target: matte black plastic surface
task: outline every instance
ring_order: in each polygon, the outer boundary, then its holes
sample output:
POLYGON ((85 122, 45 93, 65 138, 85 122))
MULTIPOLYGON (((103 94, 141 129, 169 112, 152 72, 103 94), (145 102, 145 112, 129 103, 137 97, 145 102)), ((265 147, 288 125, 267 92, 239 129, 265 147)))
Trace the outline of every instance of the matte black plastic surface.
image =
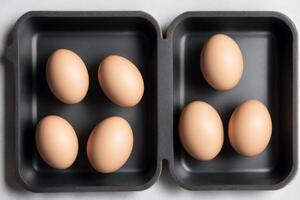
POLYGON ((49 13, 29 13, 18 25, 18 53, 19 57, 17 99, 19 119, 18 143, 17 149, 20 175, 23 181, 32 189, 38 191, 55 191, 97 189, 122 190, 141 189, 149 184, 158 171, 157 152, 156 108, 157 102, 156 80, 157 62, 157 32, 154 25, 148 20, 146 15, 140 13, 132 14, 112 13, 92 14, 76 13, 63 14, 59 16, 49 13), (86 145, 88 136, 95 125, 105 118, 114 115, 119 115, 129 121, 134 133, 134 147, 131 156, 122 169, 115 173, 104 175, 93 170, 86 157, 86 145), (59 101, 51 92, 46 81, 45 68, 47 59, 52 52, 60 48, 65 48, 74 51, 83 59, 88 69, 90 80, 90 86, 86 98, 77 105, 67 105, 59 101), (60 115, 69 121, 77 133, 79 141, 79 153, 74 164, 68 170, 56 170, 45 164, 37 153, 34 140, 35 126, 42 117, 50 114, 60 115), (122 108, 114 104, 105 97, 98 83, 97 72, 100 61, 106 56, 112 54, 121 55, 131 60, 141 71, 145 84, 145 93, 141 102, 133 108, 122 108))
POLYGON ((288 183, 294 175, 297 167, 297 33, 291 22, 283 15, 273 12, 191 12, 180 15, 170 26, 164 39, 156 21, 145 12, 30 12, 21 17, 15 26, 12 45, 7 50, 9 59, 15 65, 16 144, 17 174, 28 189, 38 192, 81 191, 108 191, 141 190, 148 188, 157 180, 161 171, 162 160, 168 160, 171 176, 184 188, 193 190, 256 189, 278 189, 288 183), (240 156, 230 147, 225 129, 225 143, 221 152, 214 160, 206 162, 196 161, 185 153, 178 139, 178 120, 181 109, 192 100, 204 100, 214 106, 220 114, 226 129, 231 112, 238 104, 249 98, 256 98, 265 103, 270 111, 273 123, 273 133, 270 144, 264 153, 254 158, 247 158, 240 156), (112 115, 121 115, 129 121, 134 131, 134 147, 132 155, 124 167, 116 173, 106 175, 98 173, 92 169, 87 160, 85 152, 87 139, 92 129, 100 120, 112 115), (242 80, 236 88, 227 92, 219 92, 210 87, 202 77, 199 66, 199 57, 203 43, 211 35, 219 32, 228 34, 235 39, 241 48, 244 58, 245 66, 242 80), (51 94, 45 79, 45 66, 48 56, 57 48, 66 48, 75 51, 87 65, 90 78, 90 86, 87 96, 79 105, 64 105, 51 94), (66 170, 56 170, 47 166, 37 153, 34 141, 35 126, 39 119, 48 114, 57 114, 63 116, 74 126, 80 142, 78 158, 72 167, 66 170), (135 108, 120 108, 109 101, 100 89, 97 79, 97 69, 101 59, 110 54, 117 54, 127 57, 135 63, 143 75, 145 86, 145 93, 141 102, 135 108))
POLYGON ((294 155, 296 142, 293 127, 297 121, 293 121, 293 117, 296 111, 293 93, 295 88, 293 75, 297 73, 293 59, 296 54, 293 45, 296 36, 286 22, 275 15, 255 14, 243 15, 227 13, 223 15, 190 13, 177 20, 171 28, 170 32, 173 49, 174 130, 174 170, 173 174, 184 187, 191 189, 225 189, 229 188, 244 189, 263 189, 277 187, 290 175, 294 173, 296 164, 294 155), (178 118, 183 107, 193 100, 203 100, 212 105, 218 112, 222 119, 225 131, 225 142, 219 155, 214 160, 202 162, 195 160, 184 151, 178 138, 178 118), (258 156, 249 158, 238 155, 230 145, 227 135, 227 125, 231 114, 236 106, 245 100, 250 98, 258 99, 266 105, 270 112, 273 124, 273 128, 271 140, 266 150, 258 156), (244 60, 244 70, 242 78, 238 85, 230 91, 220 92, 210 87, 201 74, 199 62, 201 49, 205 41, 215 33, 224 33, 232 37, 240 46, 244 60))

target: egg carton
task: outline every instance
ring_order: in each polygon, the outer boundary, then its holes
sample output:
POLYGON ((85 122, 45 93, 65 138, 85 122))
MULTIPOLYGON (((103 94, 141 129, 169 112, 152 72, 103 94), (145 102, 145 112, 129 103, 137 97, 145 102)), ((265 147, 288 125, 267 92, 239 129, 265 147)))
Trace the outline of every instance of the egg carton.
POLYGON ((137 11, 98 12, 82 11, 75 12, 53 11, 35 11, 24 14, 16 23, 13 33, 13 41, 7 50, 7 57, 14 66, 15 94, 15 154, 17 175, 25 188, 35 192, 98 191, 131 191, 144 190, 156 182, 160 175, 163 163, 168 163, 170 174, 179 185, 190 190, 272 190, 280 188, 287 184, 295 174, 297 167, 297 94, 297 32, 292 22, 285 16, 276 12, 188 12, 176 17, 164 34, 155 19, 146 13, 137 11), (243 101, 250 98, 258 99, 268 107, 273 121, 273 134, 268 148, 259 156, 248 158, 238 155, 230 145, 225 130, 225 142, 219 155, 211 161, 196 161, 185 152, 178 139, 178 122, 180 113, 184 106, 194 100, 203 100, 212 105, 220 114, 226 131, 229 118, 234 108, 243 101), (119 171, 109 174, 97 173, 89 164, 85 150, 87 139, 94 125, 105 118, 113 115, 118 115, 128 120, 132 127, 134 135, 134 144, 133 151, 128 161, 119 171), (206 83, 200 71, 199 62, 201 49, 205 41, 214 33, 223 33, 229 35, 239 44, 244 56, 244 72, 240 83, 232 90, 225 92, 216 91, 206 83), (97 78, 97 69, 100 61, 109 54, 116 54, 126 57, 135 63, 144 77, 145 91, 142 101, 134 108, 121 108, 110 102, 100 90, 97 78), (46 80, 45 69, 48 56, 55 50, 61 48, 67 48, 79 54, 87 66, 90 78, 90 86, 87 96, 81 103, 74 105, 63 104, 52 95, 46 80), (43 117, 50 114, 61 115, 75 127, 79 140, 79 151, 76 162, 67 170, 56 170, 46 165, 37 153, 34 136, 36 123, 43 117))

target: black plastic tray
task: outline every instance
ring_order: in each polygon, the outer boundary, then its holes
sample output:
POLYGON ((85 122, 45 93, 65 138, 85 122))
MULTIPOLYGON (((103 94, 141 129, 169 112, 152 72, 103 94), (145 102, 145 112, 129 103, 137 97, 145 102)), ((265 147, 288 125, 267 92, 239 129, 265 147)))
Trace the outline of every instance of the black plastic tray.
POLYGON ((277 189, 282 187, 290 181, 297 169, 297 33, 291 21, 280 13, 272 12, 191 12, 185 13, 176 18, 167 31, 164 39, 157 22, 148 14, 134 11, 122 12, 66 12, 36 11, 27 13, 18 20, 13 32, 13 41, 7 52, 7 57, 14 64, 15 84, 15 122, 17 175, 29 190, 37 192, 81 191, 118 191, 141 190, 149 188, 160 176, 162 160, 168 160, 170 173, 182 187, 193 190, 253 189, 258 190, 277 189), (198 99, 205 100, 215 107, 222 117, 225 128, 229 117, 235 106, 248 98, 256 98, 266 104, 270 111, 273 123, 273 133, 270 144, 264 153, 254 158, 247 158, 237 155, 230 146, 225 135, 225 143, 221 152, 214 160, 204 162, 196 161, 185 153, 178 139, 177 125, 180 111, 188 102, 198 99), (86 159, 85 148, 87 138, 93 127, 101 120, 112 115, 120 115, 127 119, 133 127, 135 140, 133 152, 129 160, 121 170, 112 174, 100 174, 93 170, 86 159), (243 53, 245 65, 243 77, 238 86, 229 92, 219 92, 208 86, 201 75, 199 67, 199 57, 202 46, 206 39, 213 34, 222 32, 229 35, 237 41, 243 53), (90 87, 86 98, 79 105, 66 105, 57 100, 51 93, 45 80, 45 66, 48 55, 58 48, 68 48, 79 54, 87 65, 90 77, 90 87), (139 67, 145 81, 145 94, 141 102, 134 108, 120 108, 109 101, 100 90, 97 80, 97 67, 102 58, 110 54, 118 54, 127 57, 139 67), (34 143, 34 132, 37 121, 47 114, 57 114, 66 118, 76 129, 80 143, 79 155, 73 166, 66 170, 56 170, 47 166, 38 155, 34 143))

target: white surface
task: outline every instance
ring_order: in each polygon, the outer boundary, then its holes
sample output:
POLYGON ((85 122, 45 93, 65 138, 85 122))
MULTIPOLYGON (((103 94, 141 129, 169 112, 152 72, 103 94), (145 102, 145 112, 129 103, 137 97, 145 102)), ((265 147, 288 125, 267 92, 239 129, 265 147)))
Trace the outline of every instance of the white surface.
MULTIPOLYGON (((176 0, 139 0, 102 0, 26 0, 1 0, 0 5, 0 55, 2 55, 5 47, 8 33, 10 29, 18 18, 27 11, 34 10, 142 10, 152 15, 158 22, 165 29, 174 18, 185 11, 193 11, 233 10, 242 11, 246 10, 257 11, 278 11, 287 15, 295 24, 299 33, 300 21, 300 0, 247 0, 232 0, 228 1, 222 0, 217 1, 209 0, 176 0)), ((163 170, 161 178, 150 188, 141 192, 97 193, 68 193, 36 194, 23 190, 15 183, 12 174, 13 166, 8 164, 9 156, 5 163, 5 149, 12 149, 5 147, 6 137, 11 133, 5 132, 5 128, 13 126, 13 123, 5 124, 5 119, 10 114, 6 112, 5 107, 9 102, 5 102, 7 94, 5 91, 5 78, 7 76, 4 64, 1 61, 0 66, 0 170, 1 174, 0 183, 0 200, 11 199, 98 199, 170 199, 174 200, 179 199, 216 199, 229 200, 237 199, 241 200, 246 199, 253 200, 278 199, 299 199, 300 193, 300 177, 299 172, 292 182, 282 189, 275 191, 205 191, 193 192, 182 189, 174 183, 168 174, 167 170, 163 170)))

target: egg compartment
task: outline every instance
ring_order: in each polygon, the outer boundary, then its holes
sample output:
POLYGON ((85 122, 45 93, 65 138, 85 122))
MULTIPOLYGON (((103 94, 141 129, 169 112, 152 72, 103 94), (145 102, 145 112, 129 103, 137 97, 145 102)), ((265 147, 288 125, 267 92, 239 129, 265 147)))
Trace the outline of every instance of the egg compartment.
POLYGON ((282 187, 289 182, 294 175, 297 167, 297 40, 297 33, 289 19, 279 13, 269 12, 191 12, 179 16, 171 25, 166 35, 172 44, 173 86, 173 145, 174 153, 171 161, 171 172, 180 185, 190 190, 215 189, 253 189, 258 190, 277 189, 282 187), (212 105, 219 113, 223 121, 225 138, 223 148, 217 157, 210 161, 197 161, 187 154, 180 143, 178 135, 178 122, 180 113, 184 106, 194 100, 203 100, 212 105), (253 97, 263 102, 269 110, 273 121, 273 131, 271 140, 266 150, 258 156, 249 158, 238 155, 231 146, 228 140, 227 127, 230 116, 236 106, 245 100, 253 97), (214 89, 204 80, 199 66, 201 49, 205 41, 215 33, 225 33, 232 37, 240 46, 244 60, 244 70, 242 78, 238 85, 233 90, 222 92, 214 89))
POLYGON ((131 190, 141 190, 151 185, 156 179, 160 171, 160 166, 157 160, 157 92, 156 84, 157 62, 157 40, 159 36, 156 22, 147 14, 139 12, 29 12, 19 19, 14 30, 14 42, 8 50, 8 57, 15 65, 16 93, 16 151, 17 173, 27 189, 37 192, 82 191, 97 191, 108 190, 112 191, 131 190), (131 125, 134 135, 134 145, 132 153, 128 161, 119 171, 109 174, 102 174, 95 171, 89 164, 86 154, 86 147, 88 136, 99 121, 114 114, 125 118, 131 125), (69 49, 77 53, 87 65, 90 81, 90 86, 86 97, 78 105, 68 105, 61 102, 52 94, 47 84, 45 70, 47 59, 53 51, 60 48, 69 49), (106 98, 99 85, 97 77, 97 72, 100 61, 109 54, 117 54, 125 57, 135 63, 143 76, 145 84, 145 93, 140 103, 132 108, 122 108, 114 104, 106 98), (57 170, 47 166, 38 154, 35 143, 35 127, 38 121, 43 117, 51 114, 62 116, 73 126, 77 134, 79 142, 79 151, 76 161, 68 170, 57 170))

